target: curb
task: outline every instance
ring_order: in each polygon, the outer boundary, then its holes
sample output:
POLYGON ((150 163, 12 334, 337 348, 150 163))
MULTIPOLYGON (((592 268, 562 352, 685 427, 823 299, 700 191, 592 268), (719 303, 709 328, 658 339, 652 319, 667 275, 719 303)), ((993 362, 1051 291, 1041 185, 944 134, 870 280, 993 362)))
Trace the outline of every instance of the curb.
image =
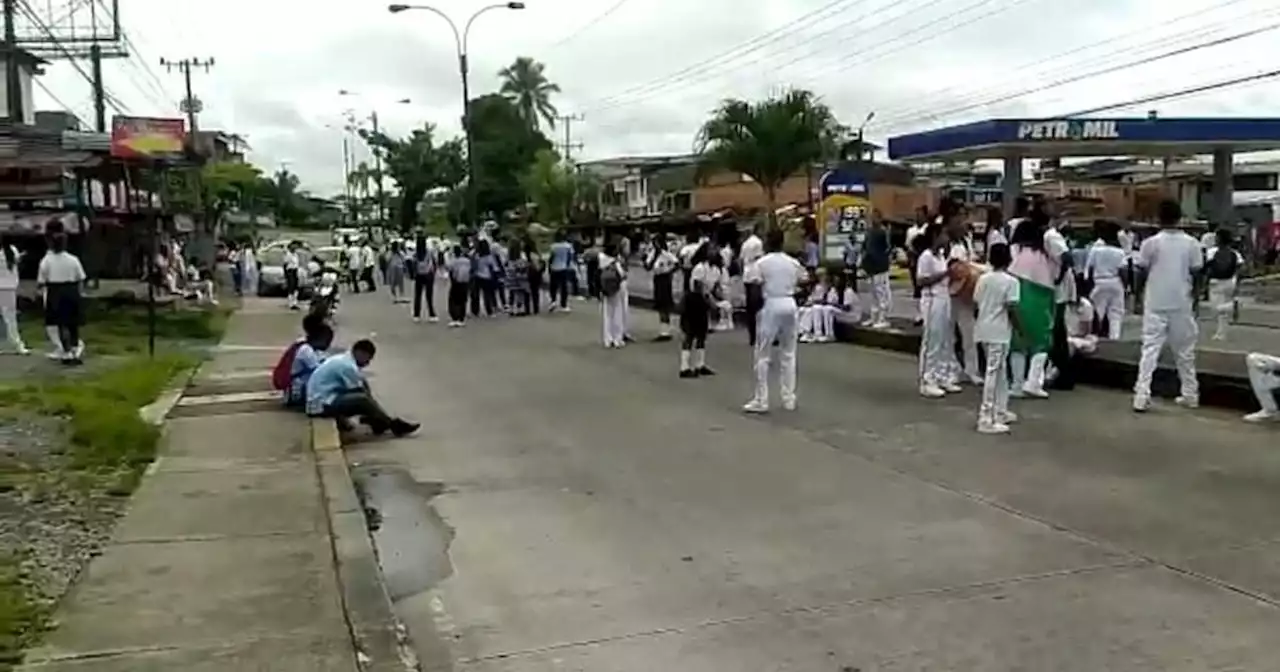
POLYGON ((421 670, 405 629, 394 613, 390 597, 385 586, 363 506, 360 500, 344 454, 336 424, 331 419, 310 419, 310 440, 329 527, 332 552, 344 614, 356 653, 358 668, 361 672, 401 672, 421 670))
POLYGON ((178 373, 151 403, 138 409, 139 416, 145 422, 153 426, 163 426, 169 414, 181 399, 187 389, 192 383, 202 366, 196 366, 187 371, 178 373))
MULTIPOLYGON (((1241 411, 1253 411, 1257 409, 1257 403, 1247 379, 1239 377, 1200 371, 1197 375, 1201 390, 1202 405, 1241 411)), ((835 333, 838 342, 911 354, 919 353, 920 338, 918 334, 895 330, 882 331, 860 328, 845 322, 836 321, 835 333)), ((1137 376, 1137 364, 1094 357, 1085 357, 1079 360, 1077 379, 1081 385, 1130 391, 1137 376)), ((1180 393, 1176 371, 1161 364, 1153 376, 1152 388, 1153 396, 1172 399, 1180 393)), ((641 295, 630 294, 631 305, 652 310, 652 298, 641 295)), ((745 325, 745 313, 740 309, 734 309, 734 324, 745 325)))

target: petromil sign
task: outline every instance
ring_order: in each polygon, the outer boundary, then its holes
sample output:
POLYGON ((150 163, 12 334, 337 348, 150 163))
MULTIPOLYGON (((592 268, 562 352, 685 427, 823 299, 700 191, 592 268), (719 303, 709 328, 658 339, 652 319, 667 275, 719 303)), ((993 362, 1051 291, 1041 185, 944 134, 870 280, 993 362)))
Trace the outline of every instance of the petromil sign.
POLYGON ((1018 131, 1018 140, 1045 141, 1080 141, 1117 139, 1121 137, 1117 120, 1047 120, 1045 121, 1028 121, 1020 123, 1018 131))

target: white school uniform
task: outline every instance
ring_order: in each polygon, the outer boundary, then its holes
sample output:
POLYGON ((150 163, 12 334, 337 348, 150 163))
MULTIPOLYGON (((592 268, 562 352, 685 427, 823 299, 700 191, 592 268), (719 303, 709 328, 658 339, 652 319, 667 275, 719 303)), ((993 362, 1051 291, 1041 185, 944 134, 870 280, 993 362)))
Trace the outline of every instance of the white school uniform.
POLYGON ((11 348, 16 352, 25 354, 28 350, 21 337, 18 323, 17 294, 19 283, 19 263, 22 256, 17 249, 10 246, 9 251, 13 258, 14 262, 12 266, 8 264, 2 250, 0 250, 0 319, 4 322, 6 337, 11 348))
POLYGON ((627 297, 625 290, 627 279, 626 265, 621 263, 619 259, 600 253, 599 258, 599 263, 602 270, 615 264, 619 269, 622 279, 621 287, 613 296, 602 296, 602 328, 603 340, 605 347, 624 347, 627 324, 627 297))
POLYGON ((754 353, 755 390, 753 397, 744 407, 745 412, 766 412, 769 406, 768 374, 774 340, 779 341, 779 392, 785 408, 792 409, 796 403, 796 348, 798 336, 798 310, 794 296, 798 286, 807 275, 803 267, 795 258, 780 252, 771 252, 752 265, 752 274, 760 279, 763 303, 758 319, 758 330, 754 353))
POLYGON ((1120 273, 1127 263, 1127 254, 1122 248, 1103 244, 1098 244, 1091 247, 1086 258, 1085 272, 1093 278, 1094 286, 1090 295, 1094 308, 1099 316, 1105 316, 1108 322, 1108 339, 1113 340, 1120 340, 1125 310, 1125 292, 1120 273))
POLYGON ((830 300, 834 288, 819 283, 813 287, 803 307, 799 307, 797 315, 800 342, 816 342, 823 343, 833 340, 834 322, 835 314, 839 309, 830 300))
POLYGON ((1280 357, 1257 352, 1246 354, 1246 367, 1251 386, 1261 410, 1245 416, 1245 420, 1251 422, 1259 422, 1280 420, 1280 409, 1277 404, 1275 390, 1280 387, 1280 357))
POLYGON ((977 306, 977 316, 974 327, 974 340, 981 344, 986 354, 986 364, 983 381, 982 399, 978 414, 979 428, 985 431, 994 430, 1012 420, 1013 416, 1008 412, 1009 384, 1006 363, 1008 359, 1012 334, 1010 311, 1015 310, 1020 298, 1020 281, 1004 270, 992 270, 982 275, 976 284, 974 299, 977 306))
MULTIPOLYGON (((945 278, 931 286, 921 287, 920 307, 923 325, 919 358, 919 381, 922 393, 928 396, 937 396, 943 387, 951 385, 951 360, 954 356, 949 354, 954 344, 949 287, 945 278)), ((946 262, 935 250, 925 250, 917 260, 916 276, 918 280, 943 273, 947 270, 946 262)))
POLYGON ((1134 389, 1134 410, 1146 410, 1149 405, 1151 382, 1161 351, 1167 342, 1172 352, 1181 386, 1180 404, 1198 406, 1199 390, 1195 367, 1195 349, 1198 337, 1198 327, 1193 311, 1193 277, 1203 265, 1203 252, 1196 240, 1181 230, 1165 229, 1145 240, 1140 247, 1136 262, 1148 271, 1143 304, 1142 343, 1138 374, 1134 389))

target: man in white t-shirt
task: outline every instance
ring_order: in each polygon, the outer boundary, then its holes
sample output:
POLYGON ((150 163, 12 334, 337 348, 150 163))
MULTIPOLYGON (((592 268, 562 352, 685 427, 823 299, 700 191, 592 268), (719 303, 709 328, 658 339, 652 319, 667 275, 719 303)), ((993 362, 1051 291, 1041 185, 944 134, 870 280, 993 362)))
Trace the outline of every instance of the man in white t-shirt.
POLYGON ((345 252, 348 280, 351 285, 353 293, 360 293, 361 271, 363 266, 364 258, 361 248, 353 239, 349 239, 345 252))
POLYGON ((290 242, 283 255, 283 269, 288 307, 292 310, 298 310, 298 297, 300 286, 300 259, 298 251, 299 245, 295 242, 290 242))
POLYGON ((773 342, 778 341, 779 357, 779 393, 786 411, 796 408, 796 353, 798 337, 798 307, 794 297, 798 286, 806 276, 805 269, 797 260, 783 252, 784 236, 782 230, 772 230, 767 233, 766 254, 750 266, 748 282, 759 281, 763 301, 754 351, 755 393, 742 409, 748 413, 766 413, 769 408, 768 376, 773 342))
POLYGON ((1007 271, 1012 258, 1008 244, 998 243, 988 250, 988 260, 993 269, 980 277, 974 290, 974 301, 977 305, 977 319, 974 326, 974 339, 982 344, 986 356, 986 365, 981 403, 978 415, 978 431, 982 433, 999 434, 1010 432, 1008 425, 1018 418, 1008 410, 1009 387, 1007 363, 1020 292, 1020 281, 1007 271))
POLYGON ((1176 201, 1167 199, 1158 206, 1161 231, 1143 242, 1136 261, 1147 272, 1143 305, 1142 341, 1137 380, 1134 387, 1133 410, 1143 412, 1150 408, 1151 383, 1161 350, 1167 342, 1172 352, 1181 386, 1181 394, 1176 400, 1178 404, 1193 408, 1199 405, 1199 392, 1195 366, 1195 352, 1198 336, 1198 327, 1193 310, 1194 277, 1203 266, 1203 252, 1197 240, 1177 228, 1182 216, 1181 208, 1176 201))
POLYGON ((377 286, 374 277, 374 272, 378 264, 377 255, 372 246, 366 241, 360 249, 360 278, 367 284, 369 292, 376 292, 377 286))

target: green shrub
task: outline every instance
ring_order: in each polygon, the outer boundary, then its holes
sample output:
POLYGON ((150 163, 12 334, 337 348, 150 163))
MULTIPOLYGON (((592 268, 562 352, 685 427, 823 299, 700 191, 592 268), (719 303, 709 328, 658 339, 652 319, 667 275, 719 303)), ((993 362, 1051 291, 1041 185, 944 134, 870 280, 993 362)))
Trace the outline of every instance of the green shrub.
POLYGON ((31 598, 17 558, 0 556, 0 670, 10 670, 21 661, 23 650, 32 644, 43 628, 48 613, 46 608, 31 598))

